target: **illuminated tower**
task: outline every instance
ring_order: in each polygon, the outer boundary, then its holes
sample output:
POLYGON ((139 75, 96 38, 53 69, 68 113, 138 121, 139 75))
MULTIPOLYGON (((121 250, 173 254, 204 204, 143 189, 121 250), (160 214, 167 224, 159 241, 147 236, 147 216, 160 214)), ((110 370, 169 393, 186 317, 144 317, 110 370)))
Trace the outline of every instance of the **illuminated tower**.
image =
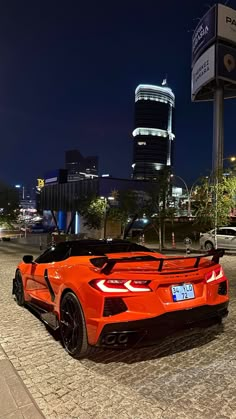
POLYGON ((133 179, 156 179, 161 170, 172 165, 174 134, 173 121, 175 102, 175 97, 172 91, 166 84, 166 80, 164 80, 162 86, 148 85, 143 84, 138 86, 135 91, 135 128, 133 132, 133 139, 134 143, 133 148, 133 179))

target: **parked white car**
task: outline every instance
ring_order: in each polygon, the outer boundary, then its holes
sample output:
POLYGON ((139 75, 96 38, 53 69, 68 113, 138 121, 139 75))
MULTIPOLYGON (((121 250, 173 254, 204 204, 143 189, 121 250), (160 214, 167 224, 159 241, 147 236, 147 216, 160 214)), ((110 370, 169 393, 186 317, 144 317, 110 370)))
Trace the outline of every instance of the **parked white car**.
MULTIPOLYGON (((221 227, 217 229, 217 247, 219 248, 230 249, 235 249, 236 251, 236 227, 221 227)), ((215 248, 215 229, 214 229, 200 235, 200 245, 201 249, 207 250, 207 251, 212 249, 215 248)))

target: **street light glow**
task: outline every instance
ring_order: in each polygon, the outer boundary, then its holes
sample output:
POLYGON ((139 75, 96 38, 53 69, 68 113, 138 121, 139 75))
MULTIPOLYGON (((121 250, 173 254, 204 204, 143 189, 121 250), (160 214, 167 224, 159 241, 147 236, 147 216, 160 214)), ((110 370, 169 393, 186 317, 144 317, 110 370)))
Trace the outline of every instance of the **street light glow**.
POLYGON ((101 199, 106 201, 107 200, 111 201, 116 199, 115 198, 111 196, 108 197, 100 196, 100 200, 101 199))
POLYGON ((223 158, 223 161, 228 160, 232 162, 236 161, 236 156, 231 156, 223 158))

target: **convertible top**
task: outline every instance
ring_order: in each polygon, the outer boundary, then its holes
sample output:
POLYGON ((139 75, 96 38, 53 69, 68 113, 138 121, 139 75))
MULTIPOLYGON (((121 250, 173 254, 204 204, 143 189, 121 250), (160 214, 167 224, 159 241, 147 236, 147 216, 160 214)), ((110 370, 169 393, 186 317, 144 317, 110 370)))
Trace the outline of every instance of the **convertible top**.
POLYGON ((69 250, 70 248, 70 256, 103 255, 107 253, 113 253, 134 252, 138 252, 136 251, 145 252, 153 252, 153 250, 147 248, 147 247, 134 243, 124 240, 75 240, 71 241, 62 242, 57 245, 57 248, 69 250))
POLYGON ((143 252, 148 252, 153 253, 154 251, 144 246, 124 240, 75 240, 60 242, 56 244, 51 246, 35 260, 38 263, 45 263, 55 261, 61 261, 67 259, 68 257, 87 256, 103 256, 110 253, 143 252))
MULTIPOLYGON (((50 247, 35 260, 36 263, 46 263, 62 261, 70 257, 87 256, 91 256, 104 257, 103 258, 110 254, 125 253, 153 253, 159 253, 144 246, 125 240, 85 240, 75 240, 60 242, 57 244, 50 247)), ((197 268, 202 258, 209 256, 213 256, 212 260, 215 264, 219 262, 219 258, 223 256, 222 248, 202 255, 188 257, 184 256, 170 257, 171 261, 178 260, 188 260, 192 259, 194 263, 194 268, 197 268)), ((147 257, 143 255, 141 259, 151 258, 160 262, 159 271, 162 271, 163 263, 170 259, 159 254, 159 258, 151 255, 147 257)), ((109 271, 112 263, 109 259, 109 267, 105 268, 109 271)), ((123 258, 124 262, 131 261, 130 256, 129 259, 123 258)), ((122 261, 119 257, 118 261, 122 261)), ((100 264, 99 260, 97 264, 100 264)))

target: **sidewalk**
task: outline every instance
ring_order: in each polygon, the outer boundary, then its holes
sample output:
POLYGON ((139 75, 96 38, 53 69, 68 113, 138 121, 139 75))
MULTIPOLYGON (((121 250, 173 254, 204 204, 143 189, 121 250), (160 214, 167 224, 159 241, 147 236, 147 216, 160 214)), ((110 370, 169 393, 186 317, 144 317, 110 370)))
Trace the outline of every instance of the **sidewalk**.
POLYGON ((44 417, 35 403, 17 372, 5 354, 0 344, 0 419, 44 419, 44 417))
MULTIPOLYGON (((196 254, 199 254, 208 253, 204 250, 200 249, 199 243, 197 242, 193 242, 190 246, 190 253, 187 254, 186 249, 186 245, 182 242, 176 242, 175 247, 172 247, 172 243, 170 242, 166 242, 164 247, 161 252, 163 254, 176 254, 174 255, 183 254, 189 256, 196 254)), ((151 243, 145 242, 144 245, 145 246, 158 252, 159 250, 159 243, 151 243)), ((233 250, 226 249, 225 251, 225 255, 229 255, 236 256, 236 250, 232 249, 233 250)))
MULTIPOLYGON (((182 242, 176 242, 174 247, 173 247, 171 242, 166 242, 165 245, 165 247, 163 248, 161 253, 171 252, 178 253, 186 253, 186 245, 182 242)), ((190 248, 190 252, 193 253, 202 253, 202 250, 201 250, 198 242, 194 242, 189 246, 190 248)), ((156 243, 151 243, 145 242, 144 245, 149 248, 158 251, 159 249, 159 243, 155 242, 156 243)))

